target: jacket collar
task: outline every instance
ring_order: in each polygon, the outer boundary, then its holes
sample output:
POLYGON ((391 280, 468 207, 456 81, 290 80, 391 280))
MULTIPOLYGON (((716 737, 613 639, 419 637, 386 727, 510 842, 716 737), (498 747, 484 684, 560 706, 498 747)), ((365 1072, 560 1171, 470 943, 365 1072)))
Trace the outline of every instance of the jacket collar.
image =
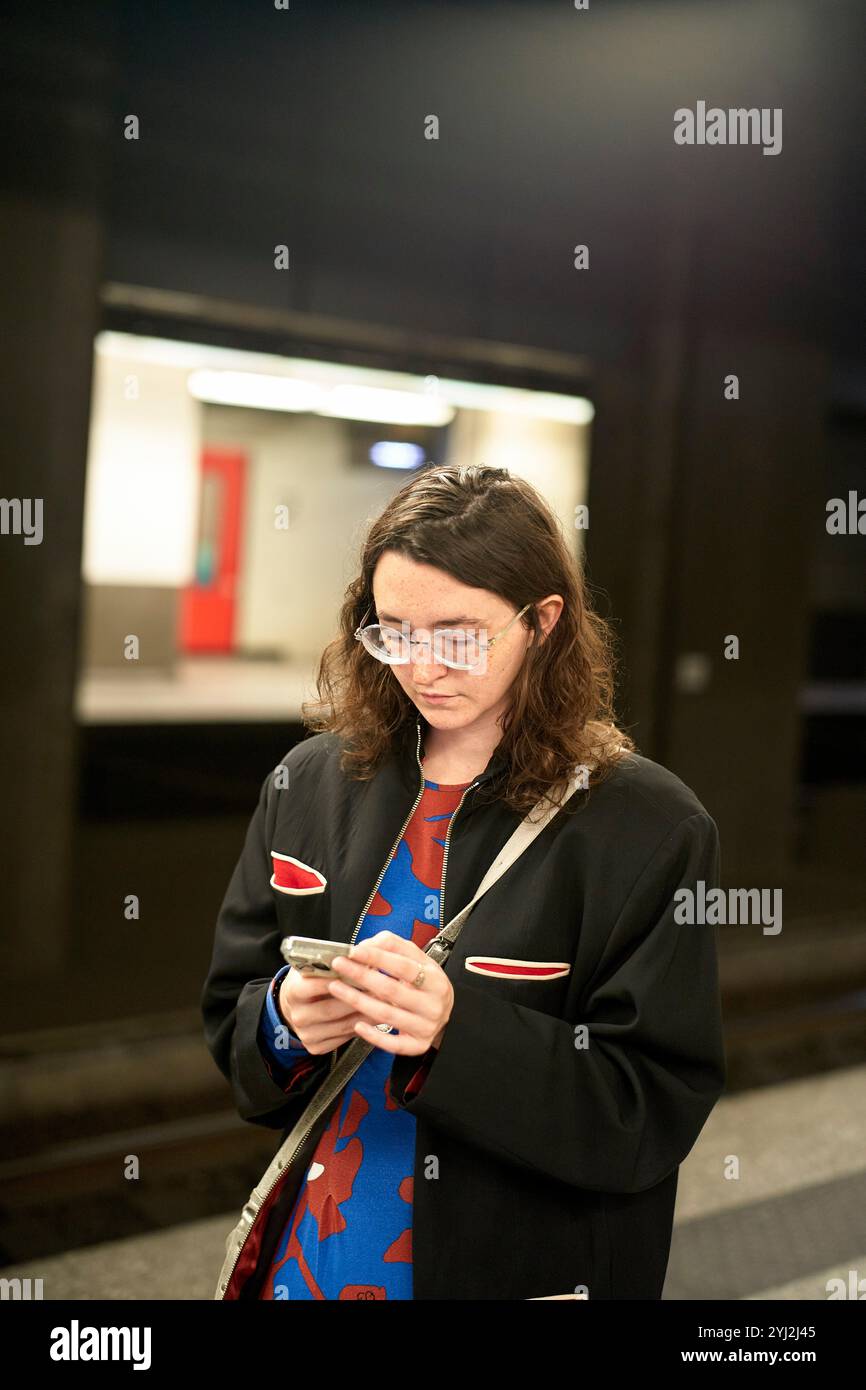
MULTIPOLYGON (((406 741, 406 747, 401 762, 407 782, 417 787, 420 776, 419 759, 423 758, 425 749, 425 738, 428 726, 420 713, 416 717, 413 730, 410 725, 406 741)), ((477 785, 490 781, 506 769, 506 760, 495 749, 483 771, 471 780, 477 785)))

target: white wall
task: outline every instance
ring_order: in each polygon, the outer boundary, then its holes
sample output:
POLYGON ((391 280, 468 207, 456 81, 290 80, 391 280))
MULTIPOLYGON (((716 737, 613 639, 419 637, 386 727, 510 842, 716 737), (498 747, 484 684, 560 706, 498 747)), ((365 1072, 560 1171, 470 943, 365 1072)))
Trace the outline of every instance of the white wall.
POLYGON ((575 530, 575 508, 586 502, 588 494, 588 427, 534 418, 524 415, 463 410, 459 411, 452 427, 454 438, 454 461, 481 463, 506 468, 538 489, 556 513, 567 536, 573 540, 575 555, 582 555, 585 532, 575 530))
POLYGON ((198 498, 201 406, 186 391, 187 368, 131 358, 95 352, 83 537, 83 578, 92 584, 183 586, 193 577, 198 498))

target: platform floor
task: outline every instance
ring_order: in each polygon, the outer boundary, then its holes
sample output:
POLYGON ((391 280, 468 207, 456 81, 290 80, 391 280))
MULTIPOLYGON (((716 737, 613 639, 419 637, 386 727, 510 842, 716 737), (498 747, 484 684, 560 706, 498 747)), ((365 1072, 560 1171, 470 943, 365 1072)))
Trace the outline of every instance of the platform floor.
MULTIPOLYGON (((676 1300, 707 1299, 827 1300, 829 1279, 866 1278, 866 1067, 853 1067, 721 1099, 681 1169, 674 1234, 664 1298, 676 1300), (739 1161, 739 1177, 724 1176, 733 1169, 732 1157, 739 1161)), ((246 1192, 235 1209, 219 1217, 4 1268, 4 1278, 42 1278, 45 1299, 212 1299, 228 1233, 238 1217, 246 1192)))

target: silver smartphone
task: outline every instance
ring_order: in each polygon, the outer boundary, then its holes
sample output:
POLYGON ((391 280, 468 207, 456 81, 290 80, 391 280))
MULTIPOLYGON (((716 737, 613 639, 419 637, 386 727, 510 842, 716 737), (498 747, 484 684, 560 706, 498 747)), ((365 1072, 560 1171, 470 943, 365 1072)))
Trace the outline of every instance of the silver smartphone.
POLYGON ((337 955, 350 955, 351 943, 326 940, 293 935, 283 939, 280 945, 281 953, 285 961, 305 973, 323 977, 340 978, 331 968, 331 963, 337 955))

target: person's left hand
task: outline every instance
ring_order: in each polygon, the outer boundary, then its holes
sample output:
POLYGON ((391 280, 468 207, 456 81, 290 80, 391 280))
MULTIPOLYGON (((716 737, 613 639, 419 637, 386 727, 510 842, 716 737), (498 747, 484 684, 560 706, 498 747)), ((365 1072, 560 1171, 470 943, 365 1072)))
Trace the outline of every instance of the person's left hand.
POLYGON ((444 970, 415 944, 389 931, 383 931, 352 947, 350 956, 337 956, 331 966, 343 979, 328 981, 328 991, 366 1017, 355 1024, 355 1032, 361 1037, 388 1052, 406 1055, 423 1055, 432 1046, 438 1048, 453 1008, 454 990, 444 970), (398 1033, 386 1033, 375 1026, 384 1022, 398 1029, 398 1033), (412 982, 422 968, 425 973, 423 985, 417 988, 412 982))

